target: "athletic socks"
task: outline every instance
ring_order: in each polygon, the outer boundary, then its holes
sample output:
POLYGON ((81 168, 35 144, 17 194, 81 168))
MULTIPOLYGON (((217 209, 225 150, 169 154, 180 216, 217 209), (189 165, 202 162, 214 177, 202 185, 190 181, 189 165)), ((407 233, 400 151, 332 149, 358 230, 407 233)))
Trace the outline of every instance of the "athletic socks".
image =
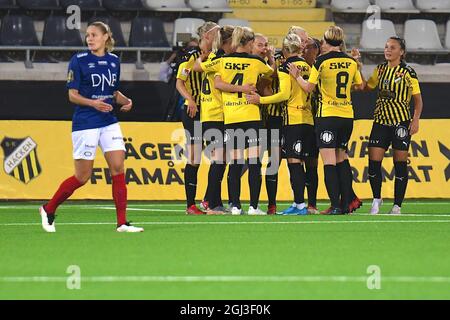
POLYGON ((70 197, 76 189, 80 188, 83 184, 82 185, 74 175, 63 182, 60 186, 57 191, 49 202, 44 206, 44 210, 50 215, 54 215, 59 205, 60 205, 70 197))
POLYGON ((340 208, 340 198, 339 200, 340 192, 340 185, 338 175, 338 173, 335 165, 325 165, 324 168, 325 182, 327 191, 331 202, 331 206, 334 208, 340 208))
POLYGON ((394 194, 395 198, 394 205, 401 207, 402 203, 404 199, 408 182, 408 171, 407 162, 394 162, 395 172, 395 192, 394 194))
POLYGON ((228 181, 230 201, 234 207, 235 206, 241 208, 240 198, 241 182, 241 174, 242 172, 243 164, 241 164, 231 163, 229 166, 228 181))
POLYGON ((377 161, 369 160, 369 169, 368 173, 371 187, 374 199, 381 199, 382 175, 381 169, 382 163, 381 161, 377 161))
POLYGON ((185 183, 185 190, 186 194, 187 206, 188 208, 195 204, 195 199, 197 187, 197 175, 199 168, 199 166, 193 166, 189 164, 186 164, 184 175, 185 183))
POLYGON ((259 159, 249 159, 249 171, 248 180, 250 192, 250 204, 254 209, 258 208, 259 199, 260 195, 262 181, 261 170, 262 165, 259 159), (252 163, 255 162, 257 163, 252 163))
POLYGON ((345 213, 348 209, 350 203, 354 198, 352 194, 352 181, 353 183, 352 173, 349 161, 346 160, 342 162, 337 164, 336 167, 338 175, 342 204, 342 208, 345 213))
POLYGON ((304 203, 304 195, 305 185, 306 179, 303 164, 299 163, 288 163, 288 166, 290 174, 290 181, 294 196, 294 201, 296 204, 300 204, 304 203))
POLYGON ((112 187, 113 199, 115 203, 116 208, 117 220, 117 225, 119 226, 123 225, 127 223, 126 217, 127 199, 127 190, 125 176, 123 173, 112 177, 112 187))
POLYGON ((318 180, 318 170, 317 166, 312 166, 306 165, 306 180, 305 184, 307 188, 308 198, 308 205, 315 207, 317 207, 317 202, 318 180))
POLYGON ((226 166, 225 164, 221 164, 212 162, 210 168, 208 178, 208 190, 210 190, 210 195, 208 199, 210 208, 213 209, 219 206, 223 206, 221 198, 221 185, 226 166))
MULTIPOLYGON (((278 173, 274 175, 266 175, 265 177, 266 187, 268 198, 268 204, 269 206, 274 205, 276 205, 276 199, 278 183, 278 173)), ((268 168, 270 165, 269 163, 268 168)))

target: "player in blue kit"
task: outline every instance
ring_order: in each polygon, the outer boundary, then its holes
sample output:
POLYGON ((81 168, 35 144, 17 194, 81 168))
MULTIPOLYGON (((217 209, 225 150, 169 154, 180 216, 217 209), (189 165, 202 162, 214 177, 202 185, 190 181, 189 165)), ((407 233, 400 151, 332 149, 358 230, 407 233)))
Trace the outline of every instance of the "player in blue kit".
POLYGON ((55 213, 58 206, 71 196, 75 190, 86 184, 91 177, 97 146, 101 148, 103 152, 112 176, 112 191, 117 213, 117 232, 143 232, 143 228, 133 227, 126 221, 127 191, 124 172, 125 147, 122 133, 112 106, 114 102, 121 106, 120 110, 125 113, 132 109, 132 101, 119 91, 120 67, 120 61, 118 57, 111 53, 114 43, 109 26, 101 22, 93 22, 87 29, 86 40, 89 50, 75 55, 71 60, 69 66, 67 86, 70 101, 75 107, 72 125, 73 154, 75 169, 75 175, 64 181, 50 201, 39 209, 42 221, 42 227, 47 232, 55 232, 55 213))

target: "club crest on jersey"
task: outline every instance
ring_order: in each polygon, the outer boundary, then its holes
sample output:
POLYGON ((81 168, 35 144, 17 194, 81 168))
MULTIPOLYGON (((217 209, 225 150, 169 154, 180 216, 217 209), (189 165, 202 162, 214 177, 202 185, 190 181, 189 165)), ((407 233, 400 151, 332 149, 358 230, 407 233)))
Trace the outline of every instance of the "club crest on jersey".
POLYGON ((190 73, 190 69, 184 68, 183 70, 182 68, 181 74, 182 76, 187 77, 188 77, 190 73))
POLYGON ((37 143, 30 137, 19 139, 5 137, 1 143, 4 155, 4 161, 3 166, 6 173, 17 180, 21 181, 22 183, 27 184, 36 177, 39 176, 42 170, 37 155, 37 143))

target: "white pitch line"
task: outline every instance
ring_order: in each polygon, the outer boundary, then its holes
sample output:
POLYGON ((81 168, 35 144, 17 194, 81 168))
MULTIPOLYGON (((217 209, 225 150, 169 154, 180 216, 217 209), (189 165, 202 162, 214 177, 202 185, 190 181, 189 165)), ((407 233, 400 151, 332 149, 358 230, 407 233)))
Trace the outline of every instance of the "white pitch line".
MULTIPOLYGON (((337 282, 341 283, 352 282, 367 282, 367 276, 89 276, 83 277, 82 275, 80 282, 105 283, 113 283, 120 282, 124 283, 137 282, 141 283, 146 282, 154 283, 159 282, 179 282, 183 283, 202 282, 223 282, 227 283, 240 282, 264 283, 271 282, 287 283, 296 282, 337 282)), ((450 283, 450 277, 442 277, 432 276, 428 277, 402 276, 383 276, 380 281, 385 282, 410 283, 450 283)), ((61 282, 66 282, 68 277, 35 276, 33 277, 0 277, 0 282, 5 283, 38 283, 61 282)))
MULTIPOLYGON (((376 223, 450 223, 450 219, 448 220, 381 220, 359 221, 345 220, 347 221, 327 221, 323 220, 321 221, 206 221, 208 222, 202 221, 197 222, 195 221, 173 222, 136 222, 136 224, 143 225, 286 225, 293 224, 297 225, 304 224, 353 224, 376 223)), ((109 222, 74 222, 72 223, 57 223, 58 226, 95 225, 114 225, 117 223, 109 222)), ((42 225, 39 223, 7 223, 3 224, 0 224, 0 226, 33 226, 42 225)))

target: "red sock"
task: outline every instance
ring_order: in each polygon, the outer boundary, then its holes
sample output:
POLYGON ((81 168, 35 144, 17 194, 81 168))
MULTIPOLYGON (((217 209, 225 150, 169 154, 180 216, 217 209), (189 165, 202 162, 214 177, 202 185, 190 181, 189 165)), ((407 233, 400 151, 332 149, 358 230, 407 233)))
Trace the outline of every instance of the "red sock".
POLYGON ((115 203, 117 216, 117 223, 119 227, 127 222, 126 218, 127 198, 127 189, 125 179, 125 174, 120 174, 112 177, 113 182, 112 184, 113 198, 115 203))
POLYGON ((45 205, 44 210, 49 214, 54 214, 59 205, 61 204, 71 196, 76 189, 80 188, 83 184, 82 185, 74 175, 63 182, 51 200, 45 205))

